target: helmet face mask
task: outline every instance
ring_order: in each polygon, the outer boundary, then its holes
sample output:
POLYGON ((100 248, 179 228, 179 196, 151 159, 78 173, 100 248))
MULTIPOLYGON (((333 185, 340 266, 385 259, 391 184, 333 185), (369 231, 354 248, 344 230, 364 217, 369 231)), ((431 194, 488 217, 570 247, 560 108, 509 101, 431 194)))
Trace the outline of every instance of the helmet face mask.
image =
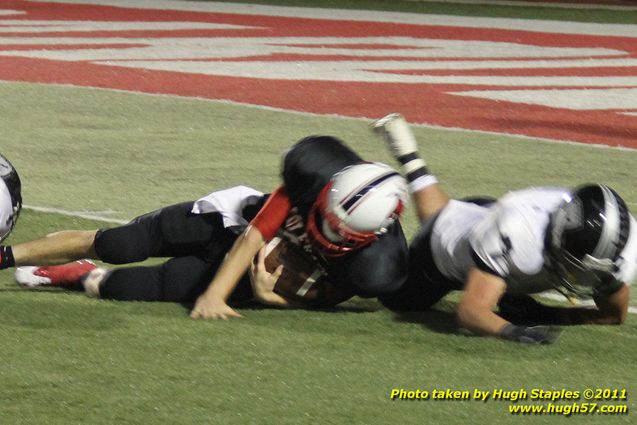
MULTIPOLYGON (((557 257, 556 266, 562 288, 566 289, 568 293, 580 298, 589 298, 595 295, 595 288, 600 288, 605 282, 612 278, 611 272, 605 270, 593 268, 585 261, 581 261, 568 253, 564 253, 561 257, 557 257)), ((610 263, 610 267, 614 268, 614 264, 607 259, 601 261, 610 263)), ((589 256, 594 262, 599 260, 589 256)))
POLYGON ((564 196, 564 200, 553 215, 548 229, 550 241, 548 248, 551 265, 559 277, 560 283, 558 290, 564 289, 569 293, 579 297, 590 297, 614 280, 613 274, 618 268, 617 263, 628 238, 630 227, 630 216, 623 200, 611 189, 603 185, 591 185, 582 186, 574 190, 572 194, 564 196))
POLYGON ((395 170, 383 164, 377 163, 362 163, 345 168, 337 173, 321 191, 310 211, 307 224, 308 236, 318 251, 327 256, 341 256, 369 245, 381 235, 387 232, 387 228, 398 219, 408 198, 406 182, 395 170))

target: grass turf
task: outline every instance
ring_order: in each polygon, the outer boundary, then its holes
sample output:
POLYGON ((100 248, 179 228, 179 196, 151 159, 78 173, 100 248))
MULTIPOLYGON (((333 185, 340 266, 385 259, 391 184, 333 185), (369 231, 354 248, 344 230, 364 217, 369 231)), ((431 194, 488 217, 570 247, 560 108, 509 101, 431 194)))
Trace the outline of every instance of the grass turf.
MULTIPOLYGON (((503 2, 499 4, 495 1, 475 4, 470 1, 466 3, 458 2, 406 0, 312 0, 221 0, 221 2, 275 5, 280 6, 311 7, 343 9, 386 11, 464 16, 551 20, 564 21, 629 24, 637 23, 637 10, 614 10, 610 8, 605 8, 602 3, 599 7, 579 8, 564 8, 552 5, 548 2, 540 2, 534 5, 527 1, 516 5, 512 2, 503 2)), ((634 2, 627 2, 624 6, 634 6, 634 2)), ((590 4, 596 3, 592 0, 590 4)))

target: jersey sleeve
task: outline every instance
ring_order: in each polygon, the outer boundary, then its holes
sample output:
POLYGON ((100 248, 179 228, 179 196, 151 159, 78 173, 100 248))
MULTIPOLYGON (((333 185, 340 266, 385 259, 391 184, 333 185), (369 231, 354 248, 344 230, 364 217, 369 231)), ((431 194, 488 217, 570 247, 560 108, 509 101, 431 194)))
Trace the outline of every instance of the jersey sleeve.
POLYGON ((470 241, 473 259, 477 267, 484 271, 505 279, 510 276, 518 273, 530 275, 537 273, 541 270, 543 263, 543 241, 541 236, 534 231, 534 227, 528 223, 527 219, 514 208, 499 206, 493 209, 476 227, 471 234, 470 241))
POLYGON ((251 222, 250 225, 258 229, 266 241, 271 240, 276 234, 278 230, 284 223, 289 213, 291 206, 290 201, 284 186, 281 186, 273 192, 259 212, 251 222))
POLYGON ((620 255, 620 260, 618 270, 613 276, 622 283, 631 284, 637 277, 637 222, 631 214, 630 219, 630 227, 628 240, 620 255))

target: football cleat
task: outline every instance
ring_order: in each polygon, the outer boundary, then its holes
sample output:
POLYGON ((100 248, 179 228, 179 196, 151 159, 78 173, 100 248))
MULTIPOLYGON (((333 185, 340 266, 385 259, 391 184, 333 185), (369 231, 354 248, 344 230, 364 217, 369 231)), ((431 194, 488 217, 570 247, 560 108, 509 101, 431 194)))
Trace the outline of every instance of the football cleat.
POLYGON ((78 286, 82 278, 97 267, 94 263, 88 260, 81 260, 61 265, 37 267, 37 266, 22 267, 16 268, 15 277, 17 283, 25 287, 34 288, 40 286, 56 286, 68 288, 74 288, 78 286))

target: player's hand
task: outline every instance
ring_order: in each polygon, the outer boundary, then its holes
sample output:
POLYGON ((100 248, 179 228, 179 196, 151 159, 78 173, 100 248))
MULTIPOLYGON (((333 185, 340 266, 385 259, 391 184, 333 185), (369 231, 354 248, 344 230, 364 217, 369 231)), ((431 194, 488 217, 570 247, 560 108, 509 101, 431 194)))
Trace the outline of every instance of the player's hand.
POLYGON ((500 334, 502 338, 517 342, 531 344, 550 344, 556 341, 561 333, 561 329, 553 326, 538 326, 528 327, 518 326, 511 324, 507 324, 502 330, 500 334))
POLYGON ((281 265, 272 273, 268 272, 265 265, 266 249, 264 245, 259 251, 256 257, 256 261, 252 262, 250 270, 250 279, 255 298, 259 301, 264 303, 268 303, 272 297, 276 283, 283 272, 283 265, 281 265))
POLYGON ((202 318, 203 319, 211 319, 215 320, 219 319, 226 320, 233 317, 243 317, 234 310, 222 299, 220 299, 204 294, 198 298, 192 311, 191 312, 190 317, 194 319, 202 318))
POLYGON ((418 149, 416 140, 409 126, 403 117, 397 113, 392 113, 372 123, 372 127, 375 133, 382 138, 392 155, 397 159, 412 154, 416 153, 418 149))

